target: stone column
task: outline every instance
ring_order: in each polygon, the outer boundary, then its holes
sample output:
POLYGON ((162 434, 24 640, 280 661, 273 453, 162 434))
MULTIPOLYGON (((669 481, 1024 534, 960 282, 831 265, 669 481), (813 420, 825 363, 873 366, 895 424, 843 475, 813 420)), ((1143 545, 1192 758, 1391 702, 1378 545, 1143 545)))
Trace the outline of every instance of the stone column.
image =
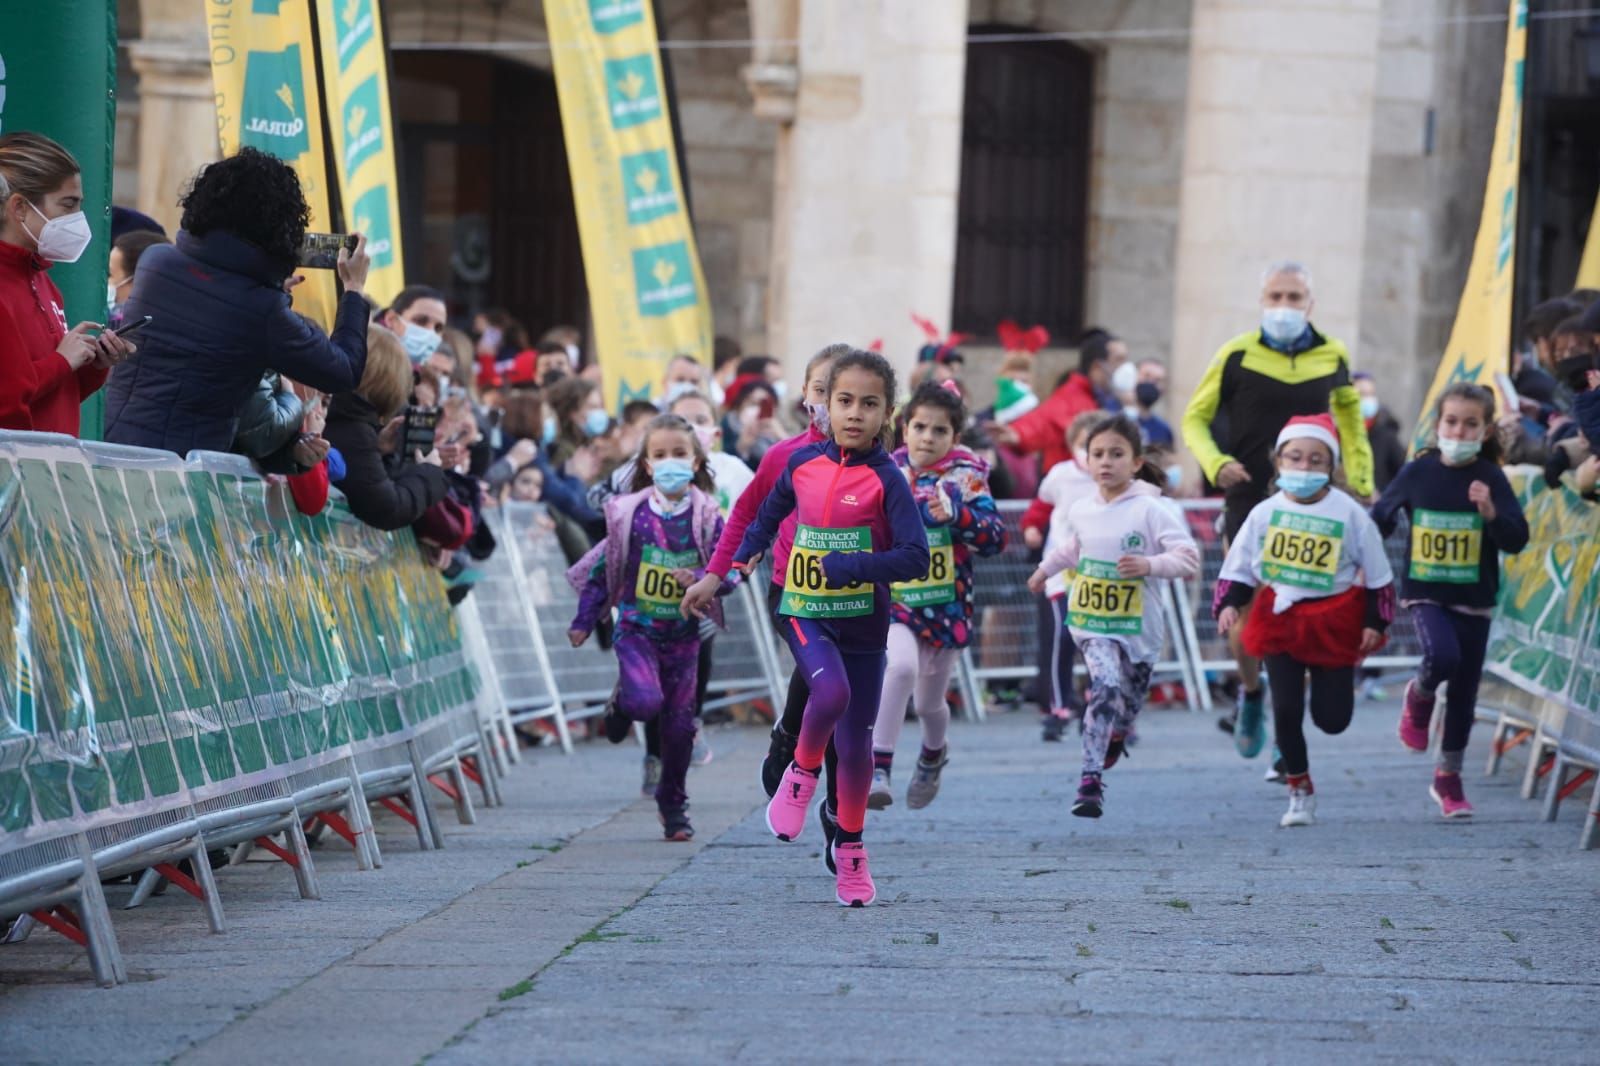
MULTIPOLYGON (((967 0, 863 0, 857 4, 798 4, 798 79, 793 118, 780 135, 776 168, 768 332, 773 351, 797 382, 806 357, 828 342, 843 341, 862 346, 882 337, 887 355, 908 372, 922 336, 908 317, 913 310, 947 326, 953 286, 967 15, 967 0)), ((772 93, 762 102, 765 113, 782 116, 781 93, 772 93)), ((761 79, 769 86, 782 83, 781 71, 768 67, 761 79)))
POLYGON ((158 220, 174 234, 181 212, 177 205, 178 196, 199 167, 218 158, 220 153, 203 5, 189 0, 141 0, 141 38, 129 44, 130 61, 139 76, 138 175, 137 208, 158 220))
POLYGON ((1259 322, 1260 273, 1270 261, 1291 258, 1307 263, 1313 273, 1316 326, 1355 348, 1359 335, 1365 226, 1379 48, 1380 0, 1194 0, 1177 257, 1172 379, 1175 404, 1185 403, 1219 345, 1259 322))

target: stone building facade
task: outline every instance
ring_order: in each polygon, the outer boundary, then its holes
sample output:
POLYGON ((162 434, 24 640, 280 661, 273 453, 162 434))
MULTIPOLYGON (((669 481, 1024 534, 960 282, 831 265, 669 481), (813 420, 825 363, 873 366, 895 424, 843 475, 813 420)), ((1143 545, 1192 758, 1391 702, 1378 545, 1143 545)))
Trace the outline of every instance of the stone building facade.
MULTIPOLYGON (((1218 343, 1253 324, 1260 269, 1270 258, 1302 258, 1315 270, 1318 323, 1349 341, 1359 365, 1377 372, 1402 419, 1413 413, 1445 338, 1467 266, 1489 151, 1504 29, 1503 0, 658 0, 679 107, 690 195, 718 331, 797 366, 824 341, 880 339, 903 367, 920 342, 912 311, 939 322, 1009 313, 984 272, 1061 261, 1019 306, 1058 311, 1058 341, 1087 323, 1118 330, 1136 353, 1170 360, 1177 394, 1196 379, 1218 343), (1009 57, 1032 42, 1057 51, 1027 77, 1059 78, 1067 125, 996 145, 995 116, 970 113, 969 73, 1005 99, 1009 57), (983 158, 1015 159, 1064 191, 1018 197, 1017 184, 975 172, 983 158)), ((540 0, 386 0, 401 143, 423 143, 411 165, 426 189, 413 193, 406 237, 422 280, 450 288, 468 302, 517 300, 530 319, 583 305, 570 202, 560 201, 559 129, 522 144, 514 124, 525 114, 549 114, 554 101, 540 0), (449 277, 469 213, 518 246, 493 257, 496 282, 449 277), (496 87, 517 86, 509 108, 492 103, 496 87), (518 169, 496 163, 518 143, 518 169)), ((203 19, 195 0, 121 0, 125 66, 119 112, 117 196, 172 224, 181 180, 217 152, 203 19)), ((972 367, 980 398, 989 375, 972 367)))

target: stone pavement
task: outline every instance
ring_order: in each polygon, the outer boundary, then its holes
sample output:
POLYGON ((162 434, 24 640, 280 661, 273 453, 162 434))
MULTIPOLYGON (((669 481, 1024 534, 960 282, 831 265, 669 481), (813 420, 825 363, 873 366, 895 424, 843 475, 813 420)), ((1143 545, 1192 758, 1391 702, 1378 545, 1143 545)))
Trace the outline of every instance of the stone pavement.
POLYGON ((39 935, 25 947, 0 949, 0 1062, 478 1063, 763 1061, 818 1053, 840 1061, 1329 1062, 1595 1062, 1600 1053, 1600 854, 1576 851, 1581 803, 1549 826, 1516 794, 1515 765, 1493 782, 1480 778, 1482 731, 1466 779, 1479 815, 1472 823, 1442 823, 1426 793, 1430 764, 1398 749, 1392 705, 1363 705, 1349 735, 1310 738, 1321 824, 1305 830, 1277 829, 1284 800, 1203 716, 1148 714, 1144 742, 1109 777, 1107 817, 1092 823, 1066 814, 1075 784, 1076 744, 1041 745, 1033 721, 1017 714, 954 728, 946 789, 929 810, 874 813, 868 826, 881 903, 861 912, 836 907, 813 822, 802 842, 780 845, 765 832, 754 772, 765 738, 755 731, 716 732, 718 760, 690 777, 698 839, 693 846, 660 843, 652 804, 634 800, 639 750, 589 744, 573 759, 543 751, 508 782, 508 804, 469 829, 450 825, 448 851, 424 856, 389 826, 384 871, 361 875, 340 849, 318 851, 325 900, 300 904, 283 869, 259 863, 222 875, 231 931, 211 938, 194 904, 172 894, 116 921, 134 983, 110 992, 88 986, 82 957, 39 935))

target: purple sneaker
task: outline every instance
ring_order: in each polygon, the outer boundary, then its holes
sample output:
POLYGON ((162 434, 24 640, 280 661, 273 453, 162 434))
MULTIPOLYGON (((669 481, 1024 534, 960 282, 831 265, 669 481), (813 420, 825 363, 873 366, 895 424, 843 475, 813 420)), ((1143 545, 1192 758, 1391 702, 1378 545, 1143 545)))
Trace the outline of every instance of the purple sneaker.
POLYGON ((819 776, 818 771, 805 771, 792 762, 781 777, 777 791, 769 802, 766 813, 767 824, 772 833, 780 840, 790 841, 797 840, 803 830, 809 806, 818 786, 819 776))
POLYGON ((1429 728, 1435 704, 1435 696, 1423 694, 1414 679, 1407 684, 1397 730, 1401 743, 1409 750, 1415 752, 1425 752, 1429 745, 1429 728))

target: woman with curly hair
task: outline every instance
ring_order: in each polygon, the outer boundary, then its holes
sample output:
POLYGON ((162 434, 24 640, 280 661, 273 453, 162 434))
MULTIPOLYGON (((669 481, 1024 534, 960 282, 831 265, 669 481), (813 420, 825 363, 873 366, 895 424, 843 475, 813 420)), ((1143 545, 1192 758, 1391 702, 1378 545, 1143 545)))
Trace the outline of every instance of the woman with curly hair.
POLYGON ((106 438, 114 442, 186 453, 196 449, 226 451, 236 435, 239 410, 269 368, 323 392, 344 393, 360 385, 365 364, 368 306, 362 293, 370 264, 363 237, 353 252, 341 250, 337 268, 343 288, 331 337, 293 313, 288 292, 300 279, 293 276, 310 214, 295 171, 276 158, 249 147, 201 170, 181 202, 183 213, 176 245, 151 248, 142 258, 123 314, 126 321, 150 315, 153 323, 140 335, 140 353, 115 371, 107 388, 106 438))

